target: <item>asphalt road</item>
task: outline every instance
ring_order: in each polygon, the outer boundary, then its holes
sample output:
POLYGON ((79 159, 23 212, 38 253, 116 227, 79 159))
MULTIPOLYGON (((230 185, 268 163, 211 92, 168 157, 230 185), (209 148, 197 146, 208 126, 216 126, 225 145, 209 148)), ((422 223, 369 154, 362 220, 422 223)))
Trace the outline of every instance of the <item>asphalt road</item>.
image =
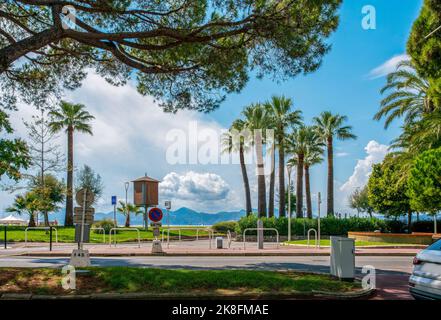
MULTIPOLYGON (((289 270, 323 272, 329 272, 329 257, 297 256, 291 256, 279 257, 275 256, 247 257, 223 257, 107 257, 91 258, 92 266, 128 266, 175 269, 197 269, 201 270, 216 269, 239 269, 262 270, 289 270)), ((378 293, 374 299, 411 299, 407 289, 407 281, 412 270, 412 257, 358 256, 356 260, 356 271, 359 278, 363 277, 362 270, 363 266, 371 266, 375 268, 378 293)), ((4 256, 0 258, 0 267, 52 267, 57 268, 68 264, 69 258, 60 258, 4 256)))

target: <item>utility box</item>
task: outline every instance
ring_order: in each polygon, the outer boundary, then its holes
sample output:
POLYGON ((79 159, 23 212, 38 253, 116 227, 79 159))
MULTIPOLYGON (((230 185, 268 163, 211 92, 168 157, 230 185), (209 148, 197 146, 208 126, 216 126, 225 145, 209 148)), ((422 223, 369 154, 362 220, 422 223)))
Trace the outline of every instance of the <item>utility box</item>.
POLYGON ((341 280, 348 281, 353 281, 355 277, 355 244, 354 239, 347 238, 341 237, 331 237, 331 246, 330 269, 331 275, 337 277, 341 280))
POLYGON ((223 247, 223 238, 221 237, 216 237, 216 248, 218 249, 222 249, 223 247))
POLYGON ((160 181, 147 176, 145 176, 132 181, 134 184, 134 204, 137 206, 141 206, 145 207, 154 206, 158 205, 158 185, 160 181))

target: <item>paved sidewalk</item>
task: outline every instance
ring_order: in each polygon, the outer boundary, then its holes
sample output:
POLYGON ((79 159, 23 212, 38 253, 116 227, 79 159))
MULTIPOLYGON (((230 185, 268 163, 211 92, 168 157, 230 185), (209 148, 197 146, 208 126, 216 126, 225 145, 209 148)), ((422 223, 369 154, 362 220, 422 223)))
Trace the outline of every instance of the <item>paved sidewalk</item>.
MULTIPOLYGON (((246 243, 245 248, 242 242, 232 242, 231 247, 227 249, 216 249, 213 242, 210 250, 209 240, 192 241, 170 242, 169 246, 164 242, 163 247, 164 255, 171 256, 329 256, 331 248, 327 247, 320 248, 301 246, 278 246, 273 243, 265 244, 264 249, 260 250, 256 248, 256 243, 246 243)), ((23 242, 8 245, 12 248, 6 250, 0 249, 0 256, 24 255, 27 256, 70 256, 73 249, 78 246, 75 244, 53 244, 53 250, 49 251, 49 243, 28 243, 26 247, 23 242)), ((152 242, 141 242, 140 248, 137 243, 123 243, 111 246, 108 244, 86 244, 85 248, 89 250, 91 256, 148 256, 152 255, 151 250, 152 242)), ((417 248, 356 248, 356 256, 415 256, 421 249, 417 248)))

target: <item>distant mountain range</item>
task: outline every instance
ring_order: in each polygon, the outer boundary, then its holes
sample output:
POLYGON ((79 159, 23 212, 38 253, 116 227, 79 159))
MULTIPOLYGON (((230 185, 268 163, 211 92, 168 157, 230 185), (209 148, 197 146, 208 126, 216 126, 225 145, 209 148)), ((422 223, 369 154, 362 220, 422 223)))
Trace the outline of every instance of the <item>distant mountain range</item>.
MULTIPOLYGON (((177 210, 169 212, 169 221, 171 225, 211 225, 223 221, 239 220, 241 217, 246 215, 245 210, 228 212, 208 213, 200 212, 184 207, 177 210)), ((63 224, 65 212, 63 209, 58 212, 49 215, 51 221, 57 220, 59 224, 63 224)), ((114 215, 113 211, 105 213, 101 212, 95 212, 95 221, 106 219, 113 219, 114 215)), ((143 225, 143 215, 141 214, 137 216, 131 214, 131 225, 143 225)), ((116 217, 119 225, 123 225, 125 222, 125 216, 117 212, 116 217)), ((162 220, 163 224, 168 224, 167 216, 167 212, 163 209, 164 216, 162 220)), ((25 220, 28 217, 22 216, 25 220)))

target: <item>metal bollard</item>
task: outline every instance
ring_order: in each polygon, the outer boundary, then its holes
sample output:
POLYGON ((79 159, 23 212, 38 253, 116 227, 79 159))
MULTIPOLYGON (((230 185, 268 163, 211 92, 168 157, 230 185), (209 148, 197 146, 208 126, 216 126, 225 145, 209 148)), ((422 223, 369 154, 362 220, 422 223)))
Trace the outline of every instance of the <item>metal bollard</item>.
POLYGON ((52 226, 50 226, 50 251, 52 251, 52 226))
POLYGON ((7 227, 5 224, 4 229, 4 249, 7 249, 7 227))

